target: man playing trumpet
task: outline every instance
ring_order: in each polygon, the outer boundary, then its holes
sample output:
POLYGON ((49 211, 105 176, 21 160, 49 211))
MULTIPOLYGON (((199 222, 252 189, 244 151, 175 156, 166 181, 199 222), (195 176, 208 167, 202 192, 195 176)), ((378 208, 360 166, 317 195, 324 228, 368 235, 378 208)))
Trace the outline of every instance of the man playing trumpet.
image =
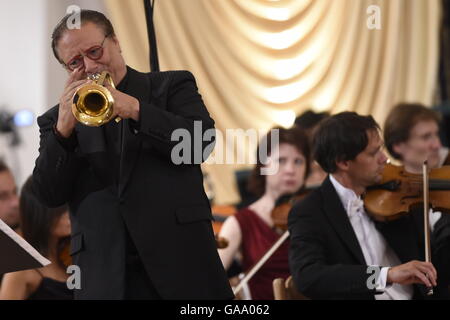
MULTIPOLYGON (((187 130, 193 138, 194 126, 200 123, 202 130, 214 129, 214 124, 198 92, 194 77, 187 71, 142 73, 127 67, 122 56, 119 42, 108 19, 100 12, 81 10, 81 29, 68 29, 67 24, 68 15, 54 29, 52 45, 55 56, 68 72, 69 77, 59 103, 38 119, 40 130, 40 149, 34 172, 35 187, 43 201, 49 206, 57 206, 68 202, 72 225, 72 255, 74 263, 81 269, 81 289, 75 290, 75 298, 88 299, 231 299, 233 295, 216 249, 211 223, 212 216, 202 183, 202 174, 198 163, 175 164, 171 156, 172 148, 178 143, 170 138, 175 129, 187 130), (89 127, 77 122, 72 112, 73 97, 76 91, 90 82, 86 76, 107 71, 117 87, 105 84, 114 99, 113 118, 120 117, 122 121, 110 121, 99 127, 89 127)), ((205 156, 203 150, 209 142, 201 141, 202 150, 194 150, 205 156)))

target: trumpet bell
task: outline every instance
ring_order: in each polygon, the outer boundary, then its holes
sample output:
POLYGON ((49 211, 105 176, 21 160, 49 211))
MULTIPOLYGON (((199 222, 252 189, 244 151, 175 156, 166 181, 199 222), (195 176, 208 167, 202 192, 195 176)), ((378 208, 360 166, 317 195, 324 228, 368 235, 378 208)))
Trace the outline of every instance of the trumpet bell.
POLYGON ((94 76, 95 83, 91 83, 83 86, 75 92, 72 101, 72 112, 77 120, 87 126, 98 127, 110 121, 112 117, 113 111, 114 100, 109 90, 103 86, 104 81, 106 80, 110 81, 111 85, 114 86, 108 73, 104 72, 99 76, 94 76))

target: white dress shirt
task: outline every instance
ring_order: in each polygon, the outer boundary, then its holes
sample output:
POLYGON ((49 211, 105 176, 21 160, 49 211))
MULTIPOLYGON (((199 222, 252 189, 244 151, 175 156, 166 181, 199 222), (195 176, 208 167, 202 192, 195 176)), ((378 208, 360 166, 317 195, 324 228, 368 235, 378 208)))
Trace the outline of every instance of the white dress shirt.
POLYGON ((346 211, 351 224, 356 235, 367 265, 370 266, 382 266, 376 285, 377 291, 382 291, 382 294, 375 295, 375 299, 380 300, 402 300, 411 299, 413 295, 413 289, 412 285, 399 285, 401 284, 386 285, 387 277, 387 273, 390 267, 400 265, 401 263, 395 252, 390 247, 380 232, 376 228, 373 221, 367 215, 364 209, 363 202, 360 197, 357 196, 354 191, 343 186, 330 174, 330 179, 346 211))
POLYGON ((439 168, 443 166, 445 161, 447 158, 449 153, 449 149, 446 147, 442 147, 439 151, 439 156, 440 160, 438 168, 439 166, 439 168))

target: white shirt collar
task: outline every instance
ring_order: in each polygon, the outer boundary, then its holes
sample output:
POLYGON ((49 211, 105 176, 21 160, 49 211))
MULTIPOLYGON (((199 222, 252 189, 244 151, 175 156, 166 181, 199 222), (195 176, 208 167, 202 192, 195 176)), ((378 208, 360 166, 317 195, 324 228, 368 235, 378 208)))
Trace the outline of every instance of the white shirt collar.
POLYGON ((355 192, 351 189, 344 187, 341 183, 336 180, 332 174, 330 174, 330 180, 334 187, 349 217, 357 211, 351 208, 360 208, 363 212, 363 202, 360 196, 357 196, 355 192))
POLYGON ((439 151, 439 159, 440 157, 439 167, 443 166, 445 161, 447 158, 449 153, 449 149, 446 147, 442 147, 439 151))
POLYGON ((405 286, 395 284, 390 287, 386 287, 388 266, 395 266, 401 263, 396 254, 389 246, 383 236, 379 233, 374 224, 365 213, 362 200, 354 191, 343 186, 330 174, 330 180, 334 187, 345 209, 362 251, 365 260, 368 265, 381 266, 386 266, 381 269, 380 275, 377 281, 378 288, 386 292, 375 296, 376 299, 410 299, 413 295, 413 289, 411 285, 405 286))

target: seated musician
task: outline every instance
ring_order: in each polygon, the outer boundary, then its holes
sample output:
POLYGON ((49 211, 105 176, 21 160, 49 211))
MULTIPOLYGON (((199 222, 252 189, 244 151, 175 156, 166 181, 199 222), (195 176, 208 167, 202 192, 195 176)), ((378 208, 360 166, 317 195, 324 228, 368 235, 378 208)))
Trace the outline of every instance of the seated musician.
MULTIPOLYGON (((392 157, 403 165, 406 171, 417 174, 421 174, 423 170, 423 163, 426 159, 430 169, 439 168, 450 163, 448 148, 442 146, 439 134, 439 128, 441 117, 437 112, 418 103, 399 103, 391 110, 386 119, 384 125, 384 139, 387 150, 392 157)), ((442 215, 441 212, 430 210, 430 215, 431 229, 436 236, 450 231, 450 215, 442 215)), ((421 208, 419 206, 418 210, 411 210, 419 224, 423 221, 421 208)), ((450 268, 447 264, 444 268, 450 268)))
POLYGON ((384 138, 387 149, 392 157, 402 163, 407 171, 411 173, 422 173, 422 167, 424 160, 428 160, 428 164, 430 168, 437 168, 442 166, 448 157, 448 149, 443 147, 439 135, 439 126, 440 118, 438 113, 420 104, 404 103, 396 105, 391 111, 385 120, 384 129, 384 138))
MULTIPOLYGON (((268 164, 263 165, 260 155, 250 177, 249 186, 250 190, 258 195, 259 199, 248 207, 242 209, 237 213, 227 219, 221 229, 219 236, 228 240, 230 244, 224 249, 219 249, 219 254, 225 268, 228 269, 237 255, 240 257, 243 270, 247 271, 260 260, 279 238, 281 233, 276 232, 273 219, 271 215, 277 201, 281 196, 295 193, 302 188, 309 169, 309 147, 307 137, 301 129, 295 127, 290 129, 279 128, 279 143, 271 145, 271 132, 264 138, 267 143, 268 164), (263 175, 263 168, 272 173, 275 167, 279 167, 275 174, 263 175)), ((250 290, 251 299, 258 300, 274 300, 272 285, 273 280, 279 277, 286 278, 290 275, 288 263, 288 240, 282 244, 262 267, 255 274, 248 283, 250 290)), ((260 144, 257 155, 259 155, 260 144)))
POLYGON ((380 182, 387 158, 382 149, 383 145, 378 125, 371 116, 361 116, 353 112, 344 112, 326 119, 321 125, 316 133, 314 143, 314 155, 319 164, 329 175, 322 185, 293 207, 289 215, 288 223, 291 245, 289 253, 289 262, 293 278, 298 290, 311 299, 419 299, 427 297, 430 288, 434 287, 434 298, 448 298, 444 273, 438 275, 434 265, 448 263, 448 254, 442 248, 448 250, 450 243, 450 234, 442 234, 434 251, 438 250, 441 255, 431 262, 424 262, 424 253, 419 239, 421 231, 410 214, 391 222, 375 222, 366 211, 361 197, 365 192, 367 187, 380 182))
MULTIPOLYGON (((316 131, 322 121, 331 115, 327 112, 323 112, 317 113, 311 110, 307 110, 300 115, 295 119, 295 125, 305 131, 308 137, 311 147, 315 131, 316 131)), ((314 159, 311 154, 310 165, 310 172, 307 178, 305 183, 305 187, 309 190, 319 187, 327 175, 320 166, 314 159)))
POLYGON ((32 178, 29 178, 24 185, 20 197, 20 222, 23 238, 42 254, 52 262, 52 263, 42 268, 19 271, 5 274, 3 282, 0 290, 0 300, 69 300, 73 299, 73 292, 68 287, 66 283, 68 276, 64 264, 61 245, 68 244, 64 241, 69 239, 71 228, 68 210, 67 206, 50 209, 44 206, 37 197, 32 187, 32 178))

